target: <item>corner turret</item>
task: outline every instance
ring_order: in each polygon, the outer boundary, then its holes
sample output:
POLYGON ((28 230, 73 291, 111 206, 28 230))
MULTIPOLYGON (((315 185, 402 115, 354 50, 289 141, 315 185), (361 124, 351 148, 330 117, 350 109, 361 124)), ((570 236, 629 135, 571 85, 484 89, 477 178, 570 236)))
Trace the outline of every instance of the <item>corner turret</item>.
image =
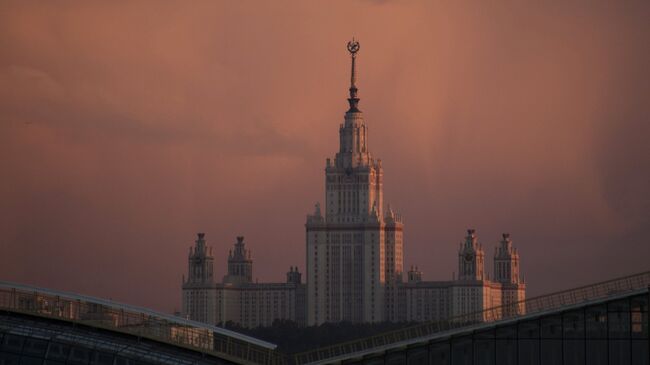
POLYGON ((213 262, 214 260, 212 255, 211 248, 207 247, 204 233, 198 233, 194 248, 190 246, 188 258, 188 274, 187 279, 183 284, 210 284, 214 282, 213 273, 213 262))
POLYGON ((474 229, 468 229, 467 232, 464 243, 461 242, 458 255, 459 275, 459 280, 484 280, 484 253, 481 245, 478 241, 476 233, 474 229))
POLYGON ((237 241, 234 245, 234 250, 230 252, 228 260, 228 273, 223 279, 223 283, 236 283, 240 284, 245 283, 251 283, 252 279, 253 263, 250 250, 246 249, 243 236, 238 236, 237 241))

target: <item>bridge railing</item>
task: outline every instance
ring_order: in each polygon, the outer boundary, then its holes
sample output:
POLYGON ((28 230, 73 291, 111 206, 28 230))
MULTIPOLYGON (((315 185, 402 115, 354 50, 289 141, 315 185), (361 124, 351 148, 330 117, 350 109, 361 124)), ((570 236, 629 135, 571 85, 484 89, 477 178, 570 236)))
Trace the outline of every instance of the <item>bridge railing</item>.
POLYGON ((287 360, 275 350, 275 345, 218 327, 187 320, 180 317, 155 312, 148 309, 117 303, 107 300, 68 293, 58 292, 11 283, 0 282, 0 310, 59 319, 124 333, 188 348, 241 363, 260 364, 283 364, 287 360))
POLYGON ((481 323, 515 319, 521 316, 558 310, 571 305, 577 305, 584 302, 607 298, 613 295, 650 287, 650 271, 643 273, 627 276, 573 289, 562 291, 476 312, 455 316, 444 321, 425 323, 348 342, 334 345, 296 354, 291 359, 296 365, 319 362, 348 354, 360 353, 385 346, 432 335, 481 323))

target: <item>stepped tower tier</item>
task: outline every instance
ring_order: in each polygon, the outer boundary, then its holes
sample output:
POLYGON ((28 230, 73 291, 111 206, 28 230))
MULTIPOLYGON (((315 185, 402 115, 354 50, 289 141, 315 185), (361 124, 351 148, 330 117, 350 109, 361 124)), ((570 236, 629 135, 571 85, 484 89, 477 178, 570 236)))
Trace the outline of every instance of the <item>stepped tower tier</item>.
POLYGON ((359 99, 357 95, 358 90, 356 86, 356 60, 359 44, 354 40, 347 45, 352 61, 350 95, 348 99, 350 106, 344 117, 344 123, 339 126, 339 149, 333 162, 327 158, 326 167, 326 213, 327 221, 333 223, 355 223, 378 222, 383 219, 383 171, 380 159, 375 162, 368 148, 368 130, 362 113, 358 108, 359 99))
POLYGON ((357 70, 356 65, 359 43, 354 40, 347 44, 351 57, 351 74, 348 103, 349 107, 339 128, 339 142, 338 151, 333 159, 327 159, 325 171, 325 210, 317 203, 313 214, 308 215, 306 224, 308 303, 308 324, 312 325, 327 322, 347 321, 356 322, 378 322, 392 319, 395 315, 394 296, 396 283, 401 279, 403 267, 402 250, 402 235, 403 227, 400 215, 392 211, 385 213, 383 198, 383 170, 381 161, 373 158, 368 147, 368 129, 359 105, 358 89, 356 83, 357 70))

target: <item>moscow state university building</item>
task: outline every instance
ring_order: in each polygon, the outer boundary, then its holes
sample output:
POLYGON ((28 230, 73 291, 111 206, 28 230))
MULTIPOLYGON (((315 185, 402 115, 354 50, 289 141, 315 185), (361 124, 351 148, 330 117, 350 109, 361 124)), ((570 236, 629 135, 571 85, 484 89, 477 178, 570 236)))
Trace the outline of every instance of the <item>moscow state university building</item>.
POLYGON ((416 267, 404 274, 403 261, 403 225, 401 217, 388 206, 384 208, 383 189, 383 170, 381 160, 374 158, 369 149, 367 126, 359 106, 356 83, 356 54, 359 48, 357 42, 349 42, 348 47, 352 57, 351 82, 348 101, 349 107, 339 128, 339 149, 335 156, 326 160, 325 173, 325 206, 316 205, 313 213, 308 215, 306 223, 307 325, 316 325, 326 322, 349 321, 354 322, 411 321, 437 320, 460 314, 479 311, 506 302, 524 300, 526 287, 519 279, 519 258, 506 233, 496 249, 494 258, 498 281, 490 281, 484 274, 484 253, 474 231, 470 230, 458 250, 458 277, 450 281, 422 281, 422 276, 416 267))
MULTIPOLYGON (((349 108, 339 129, 339 150, 333 158, 327 159, 325 169, 325 207, 317 203, 312 214, 306 217, 306 263, 307 285, 303 284, 297 267, 290 267, 286 283, 260 283, 253 281, 251 253, 240 236, 228 258, 227 274, 219 284, 213 276, 213 258, 202 233, 188 255, 188 278, 183 280, 183 316, 195 320, 218 324, 231 321, 245 327, 269 326, 277 319, 291 320, 303 325, 318 325, 325 322, 402 322, 435 321, 520 301, 525 298, 525 284, 520 276, 519 255, 507 233, 496 243, 493 258, 494 274, 491 281, 484 269, 486 256, 474 230, 470 229, 458 246, 457 262, 458 268, 451 281, 425 281, 417 267, 403 271, 403 223, 400 215, 384 205, 383 192, 383 170, 381 161, 372 157, 368 145, 368 129, 359 106, 356 83, 356 56, 360 46, 354 41, 348 44, 352 62, 349 108)), ((518 306, 509 306, 501 312, 508 310, 520 312, 518 306)))

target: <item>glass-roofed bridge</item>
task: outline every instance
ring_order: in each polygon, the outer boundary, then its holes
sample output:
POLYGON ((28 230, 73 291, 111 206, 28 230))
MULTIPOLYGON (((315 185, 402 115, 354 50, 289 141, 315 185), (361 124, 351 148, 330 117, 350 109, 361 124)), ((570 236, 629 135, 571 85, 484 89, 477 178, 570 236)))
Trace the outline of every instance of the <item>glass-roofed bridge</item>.
POLYGON ((648 315, 650 271, 604 282, 533 298, 508 306, 497 307, 474 313, 451 318, 447 321, 414 326, 362 339, 294 355, 294 364, 320 364, 341 363, 348 364, 491 365, 532 364, 546 365, 601 364, 650 364, 648 329, 650 325, 648 315))
POLYGON ((146 309, 98 298, 4 282, 0 282, 0 364, 92 364, 121 365, 172 364, 367 364, 468 364, 551 364, 650 364, 649 318, 648 314, 650 271, 530 299, 518 303, 451 318, 445 322, 426 323, 349 342, 321 348, 298 354, 282 354, 270 343, 221 328, 146 309))
POLYGON ((284 359, 273 344, 222 328, 147 309, 93 297, 4 282, 0 282, 0 364, 41 364, 43 359, 47 359, 47 364, 115 364, 120 365, 143 364, 219 364, 223 363, 274 364, 284 363, 284 359))

